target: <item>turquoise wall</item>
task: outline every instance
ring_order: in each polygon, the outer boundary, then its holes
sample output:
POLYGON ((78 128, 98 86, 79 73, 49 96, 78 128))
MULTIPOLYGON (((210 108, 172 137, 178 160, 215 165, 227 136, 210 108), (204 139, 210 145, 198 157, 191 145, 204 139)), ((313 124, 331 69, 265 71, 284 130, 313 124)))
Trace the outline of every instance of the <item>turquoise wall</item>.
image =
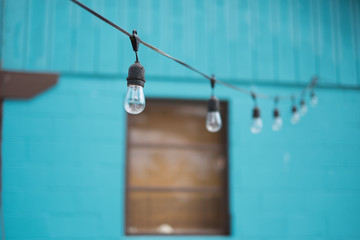
MULTIPOLYGON (((320 75, 319 106, 310 110, 297 126, 290 125, 290 102, 281 102, 279 106, 285 122, 283 129, 275 134, 271 129, 272 102, 259 100, 265 126, 260 135, 252 135, 249 130, 252 102, 249 97, 220 86, 216 90, 218 97, 229 101, 229 146, 231 237, 211 237, 215 240, 224 239, 275 240, 349 240, 360 239, 360 91, 360 2, 355 0, 318 0, 178 1, 149 1, 81 0, 86 4, 103 14, 129 31, 136 28, 141 38, 208 73, 215 73, 220 79, 267 93, 290 93, 299 90, 298 85, 306 83, 313 74, 320 75)), ((3 203, 6 235, 8 239, 74 239, 158 239, 158 237, 124 237, 124 202, 126 114, 121 105, 126 88, 126 73, 134 58, 129 39, 68 1, 62 0, 4 0, 4 21, 2 49, 3 57, 3 68, 12 70, 55 71, 61 74, 58 85, 40 96, 28 101, 6 100, 4 106, 3 139, 3 203)), ((191 72, 140 45, 139 57, 146 70, 147 81, 145 91, 147 97, 206 99, 210 96, 209 83, 191 72)), ((180 239, 183 237, 162 237, 162 239, 180 239)), ((198 240, 209 237, 185 237, 198 240)))

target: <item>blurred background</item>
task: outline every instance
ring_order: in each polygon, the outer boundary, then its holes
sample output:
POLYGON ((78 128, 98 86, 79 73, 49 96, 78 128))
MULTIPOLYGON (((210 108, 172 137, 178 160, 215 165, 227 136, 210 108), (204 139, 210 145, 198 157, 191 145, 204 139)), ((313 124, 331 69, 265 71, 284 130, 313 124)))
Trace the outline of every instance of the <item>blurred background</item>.
POLYGON ((320 103, 295 125, 290 125, 291 101, 279 102, 279 108, 285 124, 280 132, 273 132, 271 128, 274 103, 270 100, 258 100, 264 124, 262 133, 255 135, 250 132, 253 103, 252 98, 217 84, 215 94, 221 101, 223 129, 215 134, 207 132, 205 125, 207 101, 211 94, 209 81, 141 45, 138 58, 145 69, 146 84, 144 90, 147 101, 146 109, 139 115, 128 115, 123 108, 128 67, 136 60, 129 38, 68 0, 0 0, 2 70, 26 72, 59 73, 59 80, 54 87, 29 100, 4 98, 2 111, 2 232, 9 239, 26 239, 30 240, 61 239, 158 239, 162 235, 161 239, 213 239, 286 240, 346 240, 360 240, 360 0, 180 0, 176 1, 156 0, 80 0, 86 5, 130 32, 135 28, 140 38, 199 69, 222 80, 254 91, 272 94, 289 94, 300 91, 316 74, 320 79, 316 92, 320 103))

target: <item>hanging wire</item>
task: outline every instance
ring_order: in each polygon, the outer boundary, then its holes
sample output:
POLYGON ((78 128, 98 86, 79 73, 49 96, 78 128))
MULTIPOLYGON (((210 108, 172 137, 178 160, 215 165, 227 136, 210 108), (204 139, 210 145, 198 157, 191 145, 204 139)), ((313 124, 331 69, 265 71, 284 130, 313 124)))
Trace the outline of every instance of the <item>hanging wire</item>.
POLYGON ((216 83, 215 76, 213 73, 210 81, 211 87, 211 93, 212 97, 214 95, 215 81, 216 83))
POLYGON ((274 107, 277 108, 279 100, 279 98, 280 97, 276 96, 274 98, 274 107))
MULTIPOLYGON (((211 81, 215 81, 215 82, 239 92, 252 96, 252 92, 248 90, 226 82, 220 80, 210 76, 182 61, 173 57, 165 52, 138 38, 139 43, 140 43, 154 51, 176 62, 193 71, 197 73, 203 77, 211 81)), ((131 38, 133 36, 125 30, 109 20, 99 14, 76 0, 71 0, 71 1, 84 9, 105 22, 131 38)), ((276 97, 280 100, 291 100, 294 95, 296 94, 277 96, 272 96, 267 94, 257 93, 256 96, 258 98, 269 99, 273 99, 276 97)), ((316 86, 318 78, 314 76, 311 81, 307 86, 303 88, 299 95, 303 94, 307 91, 314 88, 316 86)), ((137 52, 136 55, 137 59, 137 52)))
POLYGON ((250 93, 250 94, 252 98, 253 102, 254 100, 254 105, 257 106, 257 95, 253 92, 250 93))

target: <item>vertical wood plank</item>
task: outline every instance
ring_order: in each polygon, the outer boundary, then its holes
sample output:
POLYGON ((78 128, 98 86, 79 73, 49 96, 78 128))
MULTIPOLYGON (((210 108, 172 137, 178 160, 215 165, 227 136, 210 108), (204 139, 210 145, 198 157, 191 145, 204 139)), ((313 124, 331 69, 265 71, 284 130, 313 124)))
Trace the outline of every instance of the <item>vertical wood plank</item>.
POLYGON ((274 0, 270 3, 272 3, 270 7, 271 15, 271 19, 272 39, 272 49, 273 56, 272 60, 273 64, 273 72, 274 80, 275 82, 279 81, 280 76, 279 75, 279 51, 280 45, 279 47, 280 31, 280 27, 279 6, 279 0, 274 0))
MULTIPOLYGON (((118 49, 117 56, 118 69, 117 73, 127 73, 128 69, 128 68, 132 62, 126 57, 130 54, 129 48, 130 46, 126 44, 129 40, 120 33, 118 33, 116 38, 117 40, 118 49)), ((117 4, 117 23, 121 26, 123 26, 125 30, 129 30, 128 23, 128 12, 127 1, 122 1, 121 4, 117 4)), ((143 49, 140 50, 143 51, 143 49)))
POLYGON ((355 49, 356 53, 355 54, 356 58, 357 78, 357 85, 360 85, 360 3, 358 0, 354 0, 352 1, 353 17, 353 22, 354 22, 353 26, 353 30, 355 34, 355 49))
POLYGON ((257 51, 258 39, 259 32, 258 5, 258 1, 256 0, 252 0, 249 5, 250 9, 250 22, 251 26, 250 30, 250 34, 251 58, 251 65, 252 79, 257 81, 258 77, 258 60, 257 62, 258 55, 257 51))
POLYGON ((47 22, 46 27, 46 31, 47 33, 45 37, 46 45, 46 64, 45 69, 50 70, 52 70, 52 63, 54 51, 54 36, 55 30, 54 25, 56 8, 55 7, 55 1, 56 0, 48 1, 46 15, 47 22))
MULTIPOLYGON (((193 6, 196 10, 194 17, 195 22, 193 24, 195 25, 194 34, 195 34, 194 39, 192 43, 193 46, 194 44, 195 52, 195 57, 193 60, 193 66, 198 65, 200 70, 201 70, 209 74, 211 74, 211 70, 207 68, 208 64, 207 65, 208 59, 208 55, 206 46, 207 42, 207 37, 205 27, 204 18, 205 20, 205 15, 204 10, 205 4, 203 0, 199 1, 196 1, 194 5, 193 6)), ((180 55, 182 56, 186 55, 186 51, 187 50, 183 49, 183 54, 180 55)), ((177 34, 175 34, 173 39, 177 39, 179 38, 177 34)), ((172 48, 177 48, 177 46, 182 44, 179 41, 178 44, 172 48)), ((186 69, 181 69, 182 72, 186 69)), ((173 29, 176 31, 174 27, 173 29)), ((178 11, 180 10, 175 10, 178 11)), ((182 33, 185 34, 187 33, 182 33)))
MULTIPOLYGON (((238 7, 238 1, 236 0, 230 0, 232 1, 228 1, 228 3, 226 7, 226 11, 227 19, 226 17, 227 32, 228 46, 227 53, 230 63, 230 77, 231 79, 238 78, 238 72, 239 66, 237 66, 237 62, 239 61, 239 57, 237 54, 238 50, 237 49, 239 46, 237 40, 238 42, 239 30, 239 16, 237 11, 238 7)), ((213 72, 210 69, 209 72, 213 72)), ((207 37, 210 38, 211 36, 207 37)))
POLYGON ((300 21, 300 5, 299 0, 290 0, 289 4, 289 8, 291 21, 291 39, 293 51, 294 65, 294 77, 296 82, 299 82, 300 76, 300 47, 301 49, 300 35, 301 29, 300 31, 301 26, 300 21))
POLYGON ((48 60, 47 55, 47 36, 49 35, 48 28, 49 19, 47 19, 47 13, 49 9, 49 3, 52 1, 34 0, 29 0, 30 5, 29 10, 29 21, 28 25, 29 27, 28 32, 27 51, 27 55, 25 69, 30 70, 45 70, 47 65, 48 60))
POLYGON ((78 7, 71 2, 64 3, 63 1, 59 0, 54 0, 53 27, 53 36, 52 40, 49 44, 50 48, 52 48, 51 61, 50 69, 58 71, 70 71, 72 65, 73 53, 71 46, 72 36, 75 32, 72 17, 73 17, 72 12, 78 7))
MULTIPOLYGON (((150 40, 152 42, 151 44, 161 49, 162 47, 160 44, 162 36, 163 30, 161 27, 161 18, 160 13, 161 9, 161 5, 160 1, 154 0, 153 0, 149 3, 151 3, 150 7, 152 10, 152 17, 151 15, 152 21, 152 34, 146 39, 150 44, 150 40)), ((145 71, 149 74, 160 76, 161 74, 161 69, 160 62, 161 56, 153 52, 149 51, 144 48, 142 48, 143 54, 149 55, 149 62, 156 61, 157 64, 153 64, 153 66, 149 69, 145 71)))
MULTIPOLYGON (((175 38, 177 37, 176 30, 172 27, 174 27, 174 21, 173 8, 174 2, 172 1, 167 1, 167 3, 164 7, 162 14, 162 21, 166 21, 165 27, 164 31, 162 35, 164 39, 162 40, 167 42, 167 47, 171 53, 172 54, 177 57, 181 58, 185 55, 183 51, 180 55, 175 49, 180 50, 177 46, 178 40, 175 38), (165 33, 166 30, 166 35, 165 33)), ((173 77, 178 76, 175 71, 180 70, 179 66, 178 65, 171 61, 166 61, 164 58, 164 67, 169 70, 168 75, 168 76, 173 77)), ((196 24, 196 22, 193 23, 196 24)), ((195 59, 192 60, 195 61, 195 59)))
POLYGON ((217 22, 216 24, 215 14, 216 4, 212 1, 204 1, 205 13, 204 22, 205 20, 205 29, 207 36, 206 42, 204 44, 206 47, 205 51, 207 52, 208 64, 208 69, 209 67, 211 73, 219 73, 216 71, 217 59, 215 58, 215 54, 214 49, 216 48, 215 43, 216 43, 215 39, 216 31, 217 22))
POLYGON ((0 0, 0 31, 0 69, 1 69, 3 62, 3 53, 2 55, 3 47, 3 40, 4 24, 4 0, 0 0))
MULTIPOLYGON (((117 52, 119 51, 117 41, 117 35, 122 33, 117 31, 112 27, 107 25, 99 26, 99 44, 94 44, 97 46, 96 51, 96 55, 98 56, 98 60, 95 66, 98 65, 98 71, 101 73, 109 74, 114 74, 118 72, 117 52)), ((101 13, 105 16, 112 21, 116 23, 116 19, 117 11, 116 13, 117 5, 117 1, 113 0, 109 0, 100 2, 101 6, 101 13)), ((127 72, 124 68, 122 72, 127 72)), ((123 35, 124 38, 127 38, 127 36, 123 35)), ((94 22, 95 26, 98 24, 94 22)), ((98 21, 99 23, 98 19, 94 19, 98 21)))
POLYGON ((77 62, 77 60, 79 57, 77 49, 77 43, 79 23, 78 19, 79 11, 78 6, 74 4, 72 4, 70 8, 70 13, 69 11, 70 19, 70 24, 71 28, 70 35, 70 49, 71 57, 69 63, 70 61, 70 71, 75 72, 76 72, 77 62))
MULTIPOLYGON (((184 58, 189 64, 193 66, 197 65, 196 60, 196 36, 197 38, 196 29, 196 24, 195 20, 196 18, 196 14, 195 3, 192 1, 184 1, 183 4, 183 8, 186 9, 183 23, 184 27, 183 31, 185 34, 183 46, 183 52, 182 56, 187 56, 188 58, 184 58)), ((194 76, 193 73, 186 71, 186 75, 189 76, 194 76)), ((162 42, 166 41, 168 41, 163 39, 162 42)))
POLYGON ((340 29, 339 22, 339 13, 338 15, 339 2, 336 0, 332 0, 331 3, 331 21, 333 32, 333 36, 335 44, 334 46, 335 58, 336 81, 337 84, 341 84, 340 73, 340 49, 339 38, 340 32, 339 27, 340 29))
POLYGON ((25 65, 26 54, 27 32, 27 20, 28 0, 19 0, 17 1, 5 1, 4 8, 4 23, 3 36, 4 40, 3 45, 3 68, 10 69, 24 69, 25 65))
POLYGON ((334 24, 332 14, 332 3, 327 0, 320 0, 316 2, 316 13, 319 17, 318 27, 319 31, 318 33, 319 41, 319 71, 320 81, 330 83, 337 83, 336 62, 336 44, 335 39, 334 24))
MULTIPOLYGON (((86 11, 78 7, 77 6, 76 13, 76 23, 77 29, 76 27, 75 52, 76 55, 75 60, 75 71, 80 72, 94 72, 95 60, 95 51, 97 46, 95 46, 96 29, 99 25, 94 25, 95 17, 86 11)), ((95 8, 95 1, 87 0, 83 0, 82 3, 92 9, 98 12, 100 10, 95 8)), ((102 28, 106 23, 101 22, 102 28)), ((98 19, 95 20, 99 21, 98 19)))
POLYGON ((251 0, 245 0, 238 3, 239 24, 239 30, 238 43, 239 45, 237 55, 239 56, 238 61, 239 74, 239 78, 250 80, 252 79, 252 70, 251 39, 251 19, 250 4, 251 0))
POLYGON ((257 24, 256 31, 256 52, 257 66, 256 70, 258 78, 264 80, 273 80, 274 78, 273 46, 272 19, 272 7, 271 9, 272 0, 262 0, 257 3, 256 19, 257 19, 256 26, 257 24))
POLYGON ((226 10, 225 6, 225 2, 220 0, 216 0, 216 6, 215 10, 216 14, 215 13, 217 25, 216 26, 216 32, 215 37, 214 35, 216 41, 215 48, 213 51, 215 51, 215 55, 216 73, 219 77, 226 78, 230 78, 230 63, 227 50, 228 47, 226 43, 228 43, 227 35, 226 33, 227 29, 226 22, 226 18, 225 14, 226 10))
POLYGON ((298 5, 298 27, 299 43, 298 48, 299 60, 298 64, 299 73, 297 77, 299 78, 300 82, 306 83, 310 81, 311 77, 316 74, 315 50, 314 41, 314 29, 315 25, 312 14, 313 13, 311 1, 305 0, 300 0, 302 1, 297 1, 298 5))
POLYGON ((279 16, 280 20, 279 53, 279 80, 283 82, 284 81, 295 82, 295 71, 294 54, 292 32, 294 31, 292 23, 292 18, 291 14, 292 10, 290 6, 290 0, 280 0, 280 7, 279 16))
POLYGON ((314 68, 315 70, 314 75, 319 76, 320 67, 319 55, 320 57, 320 31, 321 33, 320 24, 320 18, 321 18, 318 13, 319 9, 318 0, 310 0, 311 8, 311 20, 312 30, 313 34, 312 43, 314 54, 315 67, 314 68))
POLYGON ((353 24, 352 17, 351 4, 350 0, 340 0, 342 1, 337 1, 338 7, 336 8, 339 22, 338 25, 338 41, 340 72, 340 78, 341 84, 350 85, 357 85, 356 62, 355 55, 356 57, 355 44, 355 34, 353 31, 353 24))
MULTIPOLYGON (((152 32, 153 30, 153 22, 152 20, 154 15, 152 5, 152 1, 143 1, 139 4, 139 8, 138 15, 139 13, 138 19, 137 21, 141 23, 138 30, 140 31, 139 33, 140 38, 146 41, 150 40, 148 39, 153 39, 154 35, 152 32)), ((147 75, 151 74, 151 64, 153 61, 152 57, 153 58, 152 54, 149 50, 142 46, 139 50, 139 58, 141 63, 142 63, 146 70, 147 75)), ((125 40, 123 37, 122 41, 127 45, 130 44, 130 41, 126 36, 125 40)), ((134 59, 134 54, 135 53, 131 52, 130 57, 133 62, 134 59)), ((133 29, 129 29, 130 32, 133 29)), ((130 48, 131 50, 131 45, 130 48)))

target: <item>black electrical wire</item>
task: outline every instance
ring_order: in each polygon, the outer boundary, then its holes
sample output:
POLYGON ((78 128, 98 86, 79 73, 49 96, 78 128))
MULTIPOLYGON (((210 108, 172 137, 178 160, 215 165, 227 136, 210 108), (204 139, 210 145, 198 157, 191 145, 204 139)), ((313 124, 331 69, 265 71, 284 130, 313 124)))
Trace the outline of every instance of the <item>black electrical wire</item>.
MULTIPOLYGON (((139 42, 145 46, 166 57, 174 61, 195 72, 207 79, 211 81, 214 81, 225 86, 242 93, 252 96, 254 93, 248 90, 226 82, 219 80, 208 75, 180 60, 175 58, 163 51, 139 39, 139 42)), ((133 36, 128 32, 109 20, 94 11, 76 0, 70 0, 92 14, 105 22, 123 33, 129 37, 133 36)), ((277 98, 279 100, 291 100, 295 95, 295 94, 279 96, 280 95, 272 96, 260 93, 256 93, 256 98, 271 99, 277 98)), ((308 85, 304 88, 302 90, 299 95, 303 95, 307 90, 315 88, 317 81, 317 77, 314 77, 308 85)))

